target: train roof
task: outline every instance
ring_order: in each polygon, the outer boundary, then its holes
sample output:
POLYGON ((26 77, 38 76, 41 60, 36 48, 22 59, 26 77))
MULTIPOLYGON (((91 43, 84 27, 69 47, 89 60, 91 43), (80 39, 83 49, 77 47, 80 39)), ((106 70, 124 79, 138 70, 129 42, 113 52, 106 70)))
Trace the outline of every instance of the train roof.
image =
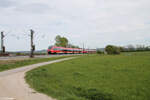
POLYGON ((69 49, 78 49, 78 50, 82 48, 68 48, 64 47, 52 46, 54 48, 58 48, 69 49))

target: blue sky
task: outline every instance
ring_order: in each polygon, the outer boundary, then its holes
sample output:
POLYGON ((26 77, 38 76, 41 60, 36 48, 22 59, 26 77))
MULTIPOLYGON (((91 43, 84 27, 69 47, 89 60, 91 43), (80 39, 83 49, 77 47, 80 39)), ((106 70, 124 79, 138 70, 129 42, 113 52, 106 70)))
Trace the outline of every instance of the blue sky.
POLYGON ((35 37, 34 41, 37 49, 46 49, 50 45, 54 44, 54 39, 56 35, 61 35, 66 37, 70 40, 72 44, 78 45, 82 47, 83 42, 87 48, 93 48, 104 47, 108 44, 120 45, 137 44, 143 44, 147 45, 150 44, 150 0, 0 0, 0 31, 5 31, 6 34, 8 34, 5 39, 6 50, 12 51, 29 50, 30 48, 29 30, 32 29, 35 31, 35 37))

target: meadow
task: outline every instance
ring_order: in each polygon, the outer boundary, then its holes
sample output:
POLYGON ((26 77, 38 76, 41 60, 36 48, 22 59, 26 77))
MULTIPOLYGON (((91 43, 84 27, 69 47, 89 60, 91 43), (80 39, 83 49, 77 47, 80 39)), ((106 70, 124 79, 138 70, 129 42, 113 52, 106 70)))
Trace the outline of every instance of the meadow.
POLYGON ((57 99, 58 100, 149 100, 150 98, 150 52, 135 52, 131 53, 123 53, 120 55, 87 55, 79 57, 78 58, 53 64, 40 67, 31 71, 27 72, 26 79, 27 82, 30 86, 32 88, 39 92, 44 93, 47 95, 57 99))

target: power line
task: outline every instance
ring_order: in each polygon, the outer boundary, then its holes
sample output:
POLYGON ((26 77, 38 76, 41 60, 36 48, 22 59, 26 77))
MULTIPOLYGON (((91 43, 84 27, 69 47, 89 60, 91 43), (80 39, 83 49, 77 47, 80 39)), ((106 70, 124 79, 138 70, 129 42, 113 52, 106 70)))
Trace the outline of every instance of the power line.
POLYGON ((9 36, 10 37, 14 38, 18 40, 23 39, 31 39, 31 50, 30 57, 34 57, 34 53, 33 55, 35 48, 35 44, 33 43, 33 39, 35 39, 36 43, 35 41, 36 44, 40 44, 40 41, 46 38, 46 34, 42 34, 36 33, 35 35, 33 30, 30 30, 30 34, 26 34, 25 32, 21 32, 21 34, 18 33, 18 32, 14 34, 15 33, 11 33, 12 31, 7 32, 6 34, 6 31, 4 36, 4 32, 1 32, 1 52, 4 53, 5 53, 5 49, 4 42, 6 38, 7 40, 9 36))

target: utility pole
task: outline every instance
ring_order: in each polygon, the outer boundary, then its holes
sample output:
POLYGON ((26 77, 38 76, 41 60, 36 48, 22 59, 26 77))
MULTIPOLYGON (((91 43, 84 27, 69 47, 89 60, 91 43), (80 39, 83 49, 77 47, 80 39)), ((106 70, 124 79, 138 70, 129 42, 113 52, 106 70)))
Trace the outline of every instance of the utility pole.
POLYGON ((5 53, 5 49, 4 42, 4 36, 5 38, 4 33, 5 32, 1 32, 1 52, 2 54, 5 53))
POLYGON ((35 45, 33 43, 33 38, 34 32, 31 28, 30 33, 31 31, 31 48, 30 57, 33 58, 34 57, 35 45))
POLYGON ((84 49, 84 42, 83 45, 83 55, 85 50, 84 49))

